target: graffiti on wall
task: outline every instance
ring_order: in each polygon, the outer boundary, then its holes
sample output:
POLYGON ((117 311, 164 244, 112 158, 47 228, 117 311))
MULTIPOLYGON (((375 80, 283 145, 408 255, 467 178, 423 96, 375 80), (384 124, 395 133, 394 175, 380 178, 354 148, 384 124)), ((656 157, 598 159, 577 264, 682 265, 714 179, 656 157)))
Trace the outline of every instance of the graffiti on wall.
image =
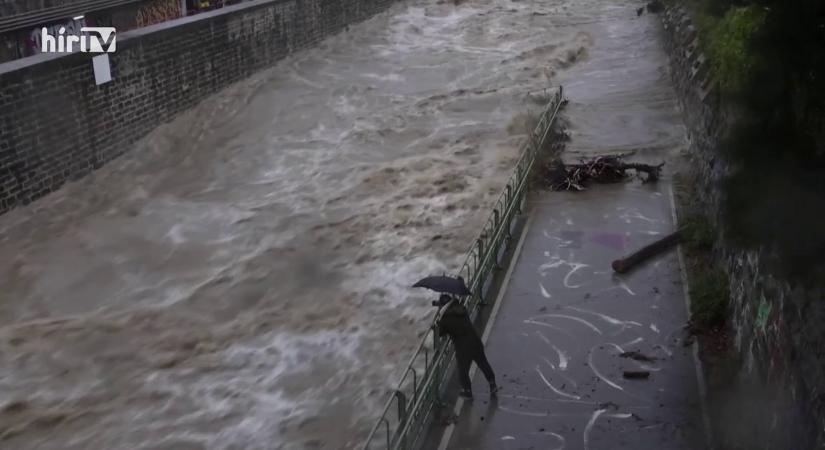
POLYGON ((136 17, 136 26, 139 28, 175 19, 181 17, 180 0, 153 0, 139 7, 136 17))
POLYGON ((765 330, 772 307, 766 300, 765 296, 763 294, 757 311, 757 315, 756 319, 755 326, 757 330, 764 334, 765 330))

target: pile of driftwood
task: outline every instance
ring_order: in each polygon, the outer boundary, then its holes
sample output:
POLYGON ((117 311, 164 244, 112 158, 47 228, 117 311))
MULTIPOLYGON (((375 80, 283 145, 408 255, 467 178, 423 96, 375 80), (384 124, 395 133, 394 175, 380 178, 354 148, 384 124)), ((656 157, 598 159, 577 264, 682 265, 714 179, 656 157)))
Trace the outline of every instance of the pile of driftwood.
POLYGON ((624 158, 629 154, 621 154, 617 155, 608 155, 596 157, 589 160, 583 160, 577 164, 565 164, 560 160, 553 161, 544 167, 544 177, 552 190, 584 190, 586 182, 592 181, 602 183, 613 183, 625 180, 628 176, 628 171, 633 171, 645 182, 652 182, 658 180, 663 163, 655 166, 646 164, 624 162, 624 158))

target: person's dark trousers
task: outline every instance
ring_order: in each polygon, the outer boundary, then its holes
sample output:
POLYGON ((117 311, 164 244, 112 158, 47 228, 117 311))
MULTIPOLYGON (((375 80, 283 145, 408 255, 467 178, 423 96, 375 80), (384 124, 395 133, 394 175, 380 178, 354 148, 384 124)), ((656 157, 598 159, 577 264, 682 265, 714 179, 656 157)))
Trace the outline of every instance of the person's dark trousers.
POLYGON ((486 379, 491 385, 495 385, 495 375, 486 357, 483 347, 479 345, 472 345, 470 346, 456 346, 456 357, 459 381, 462 390, 467 391, 471 391, 471 380, 469 374, 472 362, 476 363, 483 373, 486 379))

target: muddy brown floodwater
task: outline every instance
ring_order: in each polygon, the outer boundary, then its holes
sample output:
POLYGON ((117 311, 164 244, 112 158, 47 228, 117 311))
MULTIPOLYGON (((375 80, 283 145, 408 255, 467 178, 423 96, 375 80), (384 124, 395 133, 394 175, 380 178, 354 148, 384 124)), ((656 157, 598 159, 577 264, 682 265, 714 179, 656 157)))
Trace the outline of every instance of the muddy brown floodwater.
POLYGON ((602 5, 596 0, 470 1, 458 5, 416 0, 399 3, 384 13, 223 91, 154 132, 117 161, 39 201, 0 217, 0 447, 20 450, 163 449, 352 449, 368 430, 424 330, 431 310, 428 295, 407 288, 421 275, 456 269, 513 167, 526 126, 525 112, 541 109, 525 95, 552 85, 555 74, 586 58, 592 40, 579 24, 588 23, 602 5))

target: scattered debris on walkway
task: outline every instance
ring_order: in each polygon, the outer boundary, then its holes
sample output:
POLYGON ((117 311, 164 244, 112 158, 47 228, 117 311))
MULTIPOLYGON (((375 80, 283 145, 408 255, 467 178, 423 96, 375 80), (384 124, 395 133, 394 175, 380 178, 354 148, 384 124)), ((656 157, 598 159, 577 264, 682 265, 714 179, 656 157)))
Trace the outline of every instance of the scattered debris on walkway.
POLYGON ((624 258, 613 261, 611 265, 614 271, 618 273, 625 273, 640 263, 661 252, 677 244, 681 238, 680 232, 676 231, 644 247, 630 255, 624 258))
POLYGON ((627 172, 632 170, 645 182, 653 182, 658 180, 663 163, 655 166, 646 164, 624 162, 624 158, 632 154, 617 154, 600 156, 587 160, 583 160, 577 164, 565 164, 560 160, 555 160, 546 165, 544 176, 553 190, 584 190, 587 182, 592 180, 599 183, 615 183, 625 180, 628 176, 627 172))
POLYGON ((644 379, 649 378, 651 372, 647 371, 629 371, 625 370, 627 371, 623 371, 623 374, 624 378, 631 379, 644 379))
POLYGON ((648 362, 655 362, 657 358, 649 356, 637 351, 630 351, 619 354, 620 357, 625 358, 629 358, 637 361, 648 362))

